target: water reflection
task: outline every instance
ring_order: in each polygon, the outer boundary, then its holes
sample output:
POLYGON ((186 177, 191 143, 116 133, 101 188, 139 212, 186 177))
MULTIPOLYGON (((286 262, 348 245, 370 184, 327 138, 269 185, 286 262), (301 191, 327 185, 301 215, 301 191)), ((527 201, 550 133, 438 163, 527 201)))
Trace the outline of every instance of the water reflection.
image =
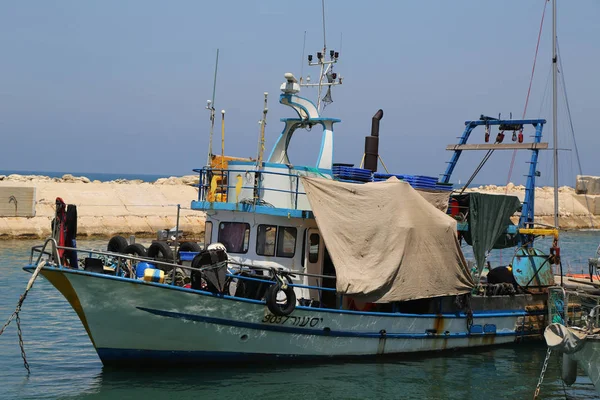
MULTIPOLYGON (((228 368, 173 368, 136 370, 126 369, 104 369, 90 378, 86 389, 67 398, 88 399, 128 398, 134 399, 161 398, 175 398, 179 400, 203 398, 251 399, 255 398, 268 399, 330 399, 334 398, 353 399, 450 399, 531 398, 533 394, 545 353, 545 347, 539 344, 470 352, 452 352, 434 357, 404 357, 397 359, 388 359, 384 362, 351 362, 341 363, 261 366, 250 368, 232 365, 228 368)), ((549 365, 542 391, 542 398, 565 398, 559 379, 559 366, 557 357, 549 365)), ((592 385, 579 382, 568 390, 570 398, 585 399, 597 398, 592 385)))
MULTIPOLYGON (((22 320, 27 356, 33 372, 27 379, 22 363, 15 330, 12 325, 0 339, 0 398, 13 399, 138 399, 243 399, 372 399, 495 399, 500 398, 517 399, 532 398, 546 352, 543 343, 525 343, 521 345, 471 351, 450 352, 428 356, 387 358, 381 361, 343 362, 320 364, 250 366, 233 364, 228 368, 171 368, 136 370, 117 370, 103 368, 78 318, 63 297, 42 277, 35 285, 24 305, 22 320)), ((3 261, 0 265, 0 323, 11 314, 30 276, 21 269, 28 260, 30 247, 40 243, 31 241, 0 241, 0 253, 3 261)), ((570 258, 587 257, 596 250, 599 235, 596 231, 581 234, 567 233, 562 236, 563 255, 570 258)), ((542 399, 565 399, 560 378, 559 356, 551 359, 542 389, 542 399)), ((566 390, 570 398, 583 399, 597 398, 591 382, 580 372, 576 385, 566 390)), ((81 241, 80 246, 103 248, 107 241, 81 241)))

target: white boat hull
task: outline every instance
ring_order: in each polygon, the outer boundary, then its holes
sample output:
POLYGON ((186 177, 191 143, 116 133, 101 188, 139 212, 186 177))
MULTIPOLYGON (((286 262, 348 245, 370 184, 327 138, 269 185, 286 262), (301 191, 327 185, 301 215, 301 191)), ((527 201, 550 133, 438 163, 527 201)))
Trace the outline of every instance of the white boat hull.
POLYGON ((224 297, 188 289, 72 270, 46 268, 41 272, 67 299, 78 314, 104 364, 108 364, 158 360, 177 362, 210 362, 235 359, 258 360, 266 358, 289 358, 346 357, 434 351, 449 349, 466 348, 514 342, 518 335, 516 328, 525 311, 509 310, 474 314, 472 330, 467 331, 467 319, 464 314, 422 315, 415 314, 365 313, 351 311, 298 307, 288 317, 273 316, 262 301, 224 297))

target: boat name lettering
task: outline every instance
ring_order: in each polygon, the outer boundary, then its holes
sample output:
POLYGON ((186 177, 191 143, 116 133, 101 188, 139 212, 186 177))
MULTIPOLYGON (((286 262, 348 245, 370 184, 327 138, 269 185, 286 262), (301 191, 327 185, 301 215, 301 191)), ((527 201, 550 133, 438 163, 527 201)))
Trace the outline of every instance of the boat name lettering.
POLYGON ((307 317, 285 316, 278 316, 271 314, 266 314, 261 322, 265 323, 298 326, 303 327, 307 326, 314 327, 323 322, 323 318, 313 317, 307 317))

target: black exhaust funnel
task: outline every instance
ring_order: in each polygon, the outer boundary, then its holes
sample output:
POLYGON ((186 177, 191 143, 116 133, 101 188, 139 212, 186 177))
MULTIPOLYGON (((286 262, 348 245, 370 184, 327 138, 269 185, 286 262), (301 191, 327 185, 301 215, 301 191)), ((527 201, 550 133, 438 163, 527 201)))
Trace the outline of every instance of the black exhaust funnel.
POLYGON ((365 137, 365 149, 364 168, 372 171, 373 172, 377 172, 378 158, 379 127, 380 121, 383 116, 383 110, 379 109, 375 114, 372 119, 371 135, 365 137))

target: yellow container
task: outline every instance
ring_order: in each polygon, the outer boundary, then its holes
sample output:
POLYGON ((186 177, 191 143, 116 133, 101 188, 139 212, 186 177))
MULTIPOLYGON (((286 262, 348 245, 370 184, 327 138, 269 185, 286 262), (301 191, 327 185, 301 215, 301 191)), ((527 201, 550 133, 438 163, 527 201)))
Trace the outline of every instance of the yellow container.
POLYGON ((147 268, 146 270, 145 268, 143 280, 149 282, 164 283, 164 280, 165 276, 164 271, 163 271, 159 269, 147 268))

